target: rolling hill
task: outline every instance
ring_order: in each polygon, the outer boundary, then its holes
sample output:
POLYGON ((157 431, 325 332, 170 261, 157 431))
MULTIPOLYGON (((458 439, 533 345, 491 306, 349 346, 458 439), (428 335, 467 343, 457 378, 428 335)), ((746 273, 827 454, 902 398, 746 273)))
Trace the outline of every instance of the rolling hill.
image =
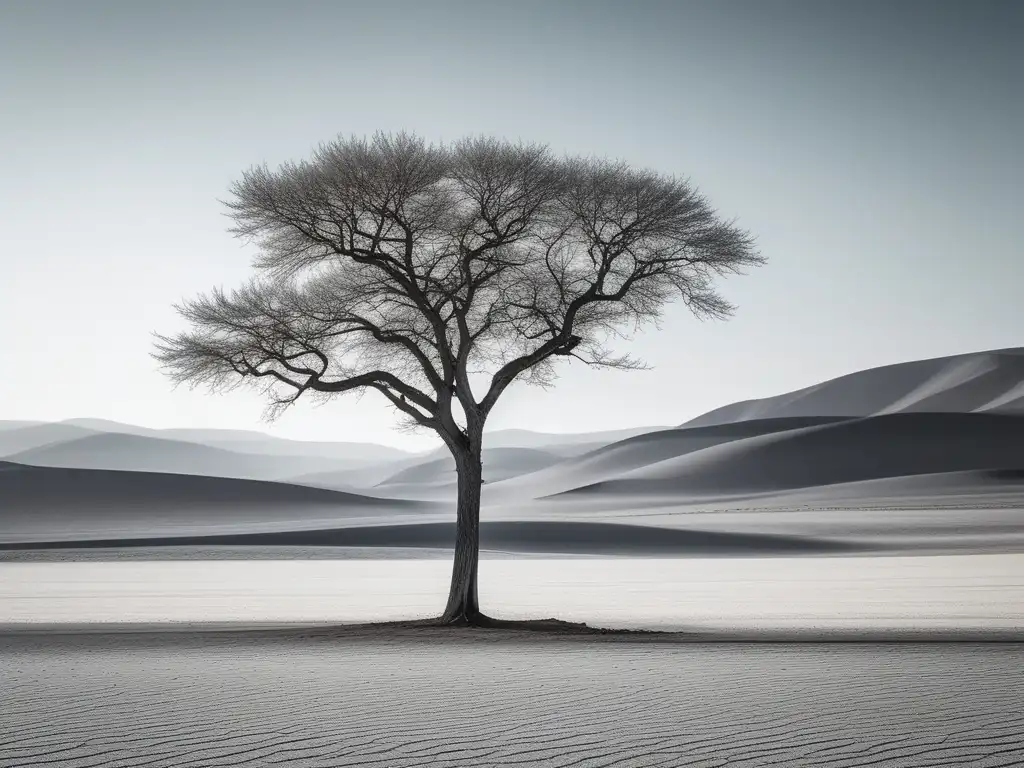
POLYGON ((757 419, 811 416, 859 417, 908 412, 984 413, 1024 414, 1024 347, 900 363, 861 371, 778 396, 735 403, 713 410, 685 423, 684 428, 757 419))
POLYGON ((717 497, 737 494, 768 493, 878 479, 979 470, 1016 470, 1024 467, 1024 416, 983 413, 894 413, 780 431, 729 441, 662 460, 571 490, 566 494, 634 495, 676 497, 717 497))
MULTIPOLYGON (((272 456, 240 452, 185 441, 118 433, 97 433, 68 438, 66 429, 48 430, 38 429, 34 439, 41 439, 41 433, 59 434, 65 438, 19 451, 5 453, 4 458, 15 463, 51 467, 159 472, 191 475, 272 480, 284 478, 302 471, 325 471, 345 466, 340 461, 313 456, 272 456)), ((1 433, 0 437, 20 437, 15 433, 1 433)))
MULTIPOLYGON (((550 452, 533 448, 501 447, 503 448, 484 448, 482 452, 483 478, 486 483, 496 482, 535 471, 559 462, 560 457, 550 452)), ((449 456, 419 463, 402 469, 379 483, 378 487, 400 484, 450 484, 456 481, 456 466, 453 458, 449 456)))
MULTIPOLYGON (((169 439, 223 448, 244 453, 291 456, 311 456, 344 460, 354 465, 360 465, 409 458, 413 453, 375 443, 306 441, 284 439, 256 431, 206 428, 177 428, 155 429, 106 420, 81 418, 41 425, 57 433, 64 429, 69 436, 91 434, 121 434, 162 439, 169 439)), ((26 426, 36 426, 30 423, 22 423, 26 426)))
MULTIPOLYGON (((1012 349, 905 363, 863 371, 780 396, 727 405, 678 427, 570 434, 507 430, 485 433, 483 498, 496 545, 548 552, 530 537, 553 534, 556 529, 536 523, 581 522, 589 516, 619 525, 639 520, 670 528, 686 527, 689 514, 713 514, 713 507, 743 509, 825 508, 834 501, 909 499, 926 511, 928 500, 951 496, 980 499, 1006 510, 1024 499, 1024 350, 1012 349)), ((393 546, 387 541, 443 543, 448 535, 456 481, 453 461, 444 448, 415 454, 354 443, 309 443, 278 439, 256 432, 201 429, 150 430, 94 420, 74 420, 58 423, 8 422, 0 431, 0 457, 17 463, 0 464, 0 535, 22 537, 35 530, 61 537, 116 540, 273 534, 279 538, 312 543, 321 530, 323 542, 346 546, 393 546)), ((787 517, 790 531, 802 535, 830 526, 827 535, 839 539, 849 531, 882 531, 897 538, 909 517, 866 520, 861 514, 828 522, 819 517, 787 517)), ((980 537, 993 537, 998 526, 1018 532, 1019 522, 995 511, 980 521, 956 518, 980 537)), ((738 532, 772 533, 783 517, 742 518, 738 532)), ((610 549, 595 539, 587 550, 614 551, 614 536, 648 537, 650 532, 608 528, 610 549)), ((574 551, 565 543, 584 528, 561 530, 557 551, 574 551)), ((690 551, 682 538, 664 551, 690 551)), ((724 526, 726 517, 707 517, 724 526)))
POLYGON ((634 436, 593 450, 583 455, 569 458, 536 472, 521 475, 486 487, 484 492, 488 501, 518 497, 536 498, 612 479, 636 469, 717 445, 749 437, 832 423, 841 419, 829 417, 803 417, 756 420, 704 427, 670 429, 634 436))
POLYGON ((374 498, 350 493, 271 482, 178 474, 39 467, 0 461, 0 539, 14 541, 45 534, 52 539, 96 538, 106 533, 145 535, 178 535, 188 531, 212 533, 224 528, 249 530, 263 526, 299 528, 357 518, 387 518, 431 509, 418 502, 374 498))

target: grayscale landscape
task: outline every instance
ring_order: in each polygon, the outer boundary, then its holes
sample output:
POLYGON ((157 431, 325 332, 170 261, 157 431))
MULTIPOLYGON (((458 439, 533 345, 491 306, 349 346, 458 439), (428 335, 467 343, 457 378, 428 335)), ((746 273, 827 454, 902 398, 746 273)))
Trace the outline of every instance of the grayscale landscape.
POLYGON ((0 328, 0 768, 439 766, 946 768, 1024 766, 1024 319, 1020 176, 1024 173, 1024 8, 1009 0, 720 0, 315 3, 41 1, 0 3, 0 149, 0 328))
POLYGON ((771 399, 728 406, 675 427, 602 434, 495 433, 484 451, 481 601, 507 620, 551 616, 592 626, 669 633, 630 635, 415 628, 406 622, 435 615, 450 572, 455 466, 434 451, 397 457, 379 446, 321 445, 307 458, 302 445, 253 435, 235 443, 218 432, 151 434, 127 425, 65 423, 2 425, 0 622, 7 709, 18 737, 0 749, 0 765, 52 760, 70 766, 146 757, 169 767, 184 754, 204 765, 271 764, 283 756, 302 765, 481 765, 528 759, 530 764, 641 765, 728 764, 946 765, 981 754, 1004 766, 1024 758, 1021 737, 1024 598, 1024 350, 1003 350, 868 370, 771 399), (220 458, 220 477, 194 472, 209 455, 220 458), (60 713, 58 739, 37 718, 60 713), (512 707, 516 729, 498 725, 512 707), (98 703, 110 683, 121 693, 98 703), (886 700, 885 717, 871 702, 886 700))
MULTIPOLYGON (((1008 349, 893 365, 854 373, 780 396, 726 406, 674 427, 566 435, 498 431, 484 439, 481 545, 486 555, 817 557, 1024 554, 1024 349, 1008 349)), ((205 552, 260 550, 260 557, 308 557, 308 550, 348 560, 369 548, 375 557, 449 551, 455 532, 451 514, 456 492, 455 462, 434 450, 412 455, 373 445, 311 444, 251 435, 239 440, 212 430, 179 434, 110 423, 72 421, 40 424, 5 422, 0 430, 0 490, 4 495, 0 549, 5 560, 97 558, 105 550, 120 559, 210 558, 205 552)))

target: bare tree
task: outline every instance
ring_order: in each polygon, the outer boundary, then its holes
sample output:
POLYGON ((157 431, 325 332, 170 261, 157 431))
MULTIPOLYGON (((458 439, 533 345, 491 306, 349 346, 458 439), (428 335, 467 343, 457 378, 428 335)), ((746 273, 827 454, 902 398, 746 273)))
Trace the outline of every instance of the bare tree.
POLYGON ((645 322, 656 321, 665 303, 679 298, 699 317, 725 318, 733 309, 714 289, 714 278, 764 263, 749 234, 722 220, 688 182, 604 160, 556 157, 545 147, 476 137, 437 147, 409 134, 377 134, 370 140, 346 137, 320 146, 309 161, 249 169, 231 188, 227 204, 237 235, 260 246, 254 266, 262 276, 229 294, 219 289, 176 307, 192 328, 174 337, 159 336, 155 355, 175 381, 224 388, 244 382, 258 383, 271 396, 271 416, 306 393, 326 397, 357 390, 376 390, 407 418, 405 424, 434 430, 453 453, 458 477, 456 550, 450 591, 443 622, 482 623, 477 594, 482 434, 487 417, 506 388, 516 379, 545 386, 554 380, 556 361, 571 357, 593 366, 632 369, 643 365, 628 355, 615 355, 606 344, 645 322))

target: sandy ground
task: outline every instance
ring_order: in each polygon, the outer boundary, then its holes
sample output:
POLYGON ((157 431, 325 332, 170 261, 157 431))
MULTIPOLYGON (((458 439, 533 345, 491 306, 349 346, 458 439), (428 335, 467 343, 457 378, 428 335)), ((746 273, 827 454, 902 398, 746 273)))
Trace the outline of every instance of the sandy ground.
MULTIPOLYGON (((907 631, 1009 633, 1024 638, 1024 554, 903 557, 846 557, 654 559, 486 560, 480 565, 480 599, 487 613, 509 619, 557 617, 594 626, 737 632, 792 631, 896 632, 907 631)), ((373 561, 206 561, 42 562, 0 563, 0 625, 49 625, 73 623, 361 622, 424 618, 441 613, 450 583, 450 559, 373 561)))
POLYGON ((4 695, 0 766, 167 766, 378 766, 386 768, 413 766, 719 766, 1008 766, 1024 764, 1024 644, 693 644, 646 638, 554 637, 541 633, 432 630, 416 631, 362 631, 196 633, 0 635, 0 682, 4 695))

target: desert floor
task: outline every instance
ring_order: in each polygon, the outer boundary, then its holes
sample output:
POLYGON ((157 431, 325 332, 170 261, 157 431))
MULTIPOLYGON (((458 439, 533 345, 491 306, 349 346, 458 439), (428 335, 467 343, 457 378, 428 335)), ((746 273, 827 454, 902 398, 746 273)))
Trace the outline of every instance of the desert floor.
MULTIPOLYGON (((556 618, 603 627, 736 634, 795 633, 804 636, 852 634, 867 640, 908 634, 1024 640, 1024 553, 981 554, 651 558, 506 559, 486 556, 480 566, 480 599, 484 610, 503 619, 556 618)), ((441 613, 450 585, 451 551, 432 559, 264 560, 193 560, 179 548, 177 560, 157 560, 0 562, 0 629, 59 627, 69 625, 158 625, 254 623, 338 624, 424 618, 441 613)), ((149 556, 168 556, 165 549, 149 556)))
POLYGON ((702 643, 661 636, 558 636, 531 632, 381 628, 279 630, 275 631, 0 634, 0 686, 4 693, 0 766, 168 766, 472 766, 509 765, 593 768, 600 766, 1007 766, 1024 764, 1024 643, 702 643))

